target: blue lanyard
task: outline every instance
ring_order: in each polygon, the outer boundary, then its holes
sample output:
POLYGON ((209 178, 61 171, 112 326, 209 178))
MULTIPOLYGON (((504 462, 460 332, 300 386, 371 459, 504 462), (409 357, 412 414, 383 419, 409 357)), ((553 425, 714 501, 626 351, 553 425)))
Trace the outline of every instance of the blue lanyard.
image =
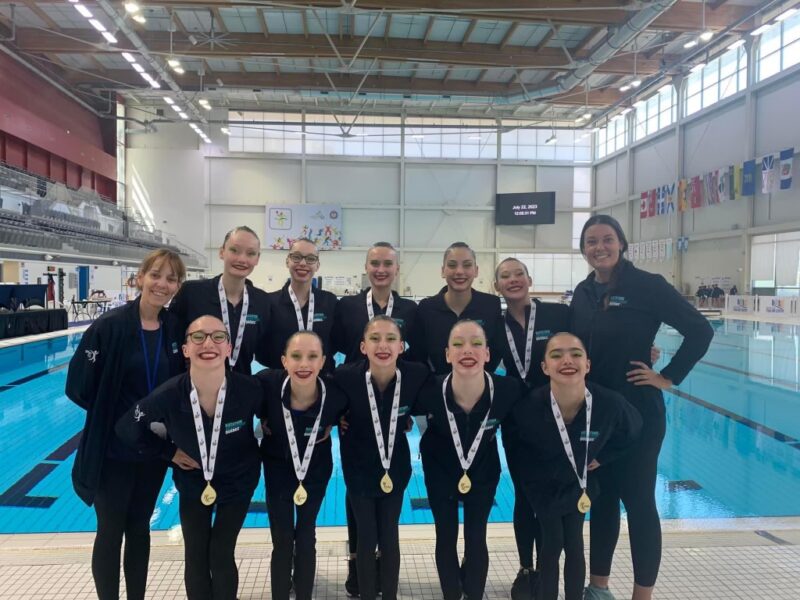
POLYGON ((140 322, 140 336, 145 362, 146 377, 148 389, 148 393, 152 392, 156 386, 156 382, 158 375, 158 367, 162 343, 163 329, 163 325, 160 321, 159 331, 154 361, 151 369, 148 349, 144 333, 140 322))

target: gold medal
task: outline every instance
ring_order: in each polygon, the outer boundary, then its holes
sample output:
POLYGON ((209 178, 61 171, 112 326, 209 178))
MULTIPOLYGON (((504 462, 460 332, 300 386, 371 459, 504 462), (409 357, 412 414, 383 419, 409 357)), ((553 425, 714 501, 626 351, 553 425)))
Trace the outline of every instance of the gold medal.
POLYGON ((293 496, 293 500, 296 505, 299 506, 303 505, 307 500, 308 496, 307 492, 300 482, 293 496))
POLYGON ((585 490, 584 490, 581 496, 578 501, 577 505, 579 512, 586 514, 590 510, 591 506, 591 501, 587 494, 585 490))
POLYGON ((387 471, 380 481, 380 486, 383 492, 388 494, 392 492, 393 488, 393 483, 387 471))
POLYGON ((458 482, 458 489, 461 494, 467 494, 471 489, 472 485, 470 479, 465 471, 462 477, 458 482))
POLYGON ((201 502, 206 506, 210 506, 214 504, 217 498, 217 494, 209 482, 201 494, 201 502))

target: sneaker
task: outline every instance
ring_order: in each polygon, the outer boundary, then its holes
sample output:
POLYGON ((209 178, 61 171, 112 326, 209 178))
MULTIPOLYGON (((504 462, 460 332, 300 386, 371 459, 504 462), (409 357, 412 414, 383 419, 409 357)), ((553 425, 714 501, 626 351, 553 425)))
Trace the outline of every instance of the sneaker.
POLYGON ((532 600, 534 588, 532 576, 535 572, 531 569, 527 568, 521 568, 512 585, 510 595, 511 600, 532 600))
POLYGON ((348 574, 345 583, 345 588, 346 592, 349 597, 359 597, 359 591, 357 574, 356 559, 348 559, 348 574))
POLYGON ((583 596, 584 600, 616 600, 615 598, 608 588, 603 588, 595 586, 591 584, 586 587, 583 596))

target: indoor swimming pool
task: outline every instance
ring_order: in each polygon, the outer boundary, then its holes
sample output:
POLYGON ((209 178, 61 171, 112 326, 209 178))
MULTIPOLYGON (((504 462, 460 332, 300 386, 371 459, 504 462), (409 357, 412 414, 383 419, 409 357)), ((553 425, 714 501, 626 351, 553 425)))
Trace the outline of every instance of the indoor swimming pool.
MULTIPOLYGON (((715 337, 707 355, 675 393, 666 395, 668 430, 660 460, 657 499, 663 519, 696 519, 800 515, 800 395, 800 326, 729 320, 715 324, 715 337)), ((4 466, 0 475, 0 533, 82 532, 95 529, 95 515, 72 492, 70 473, 85 413, 63 395, 67 364, 80 339, 79 333, 0 350, 0 460, 4 466)), ((410 435, 415 473, 407 491, 400 523, 404 524, 431 523, 420 462, 415 453, 419 437, 416 429, 410 435)), ((344 525, 344 482, 337 464, 318 520, 321 526, 344 525)), ((152 523, 153 529, 169 529, 178 523, 177 494, 169 477, 162 491, 152 523)), ((514 495, 510 480, 504 471, 490 519, 495 522, 511 521, 514 495)), ((268 527, 263 481, 255 493, 245 527, 268 527)), ((662 362, 668 360, 680 342, 680 336, 668 329, 661 330, 657 342, 663 351, 662 362)), ((338 456, 338 441, 334 436, 334 455, 338 456)))

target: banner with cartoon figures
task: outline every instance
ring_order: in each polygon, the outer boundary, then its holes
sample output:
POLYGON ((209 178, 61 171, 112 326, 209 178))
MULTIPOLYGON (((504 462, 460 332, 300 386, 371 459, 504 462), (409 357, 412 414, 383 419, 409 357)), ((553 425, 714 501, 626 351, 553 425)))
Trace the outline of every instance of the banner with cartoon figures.
POLYGON ((313 241, 319 250, 340 250, 342 246, 342 212, 340 206, 334 205, 295 204, 297 205, 266 205, 266 227, 265 246, 275 250, 289 249, 292 243, 299 238, 307 238, 313 241))

